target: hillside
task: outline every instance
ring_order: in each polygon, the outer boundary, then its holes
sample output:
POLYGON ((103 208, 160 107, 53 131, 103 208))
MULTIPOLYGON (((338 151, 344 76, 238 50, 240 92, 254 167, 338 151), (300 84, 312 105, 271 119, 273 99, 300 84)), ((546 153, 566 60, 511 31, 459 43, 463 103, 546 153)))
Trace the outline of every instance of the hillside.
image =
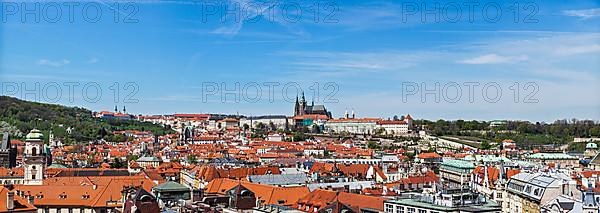
POLYGON ((51 129, 55 136, 60 138, 64 137, 66 142, 86 142, 90 140, 99 138, 99 134, 103 128, 109 133, 105 138, 110 140, 112 136, 110 132, 117 130, 129 130, 152 131, 154 134, 163 135, 172 131, 161 126, 150 123, 137 121, 131 121, 103 120, 93 117, 91 111, 87 109, 76 107, 69 107, 53 104, 49 104, 26 101, 11 97, 5 96, 0 96, 0 122, 3 132, 8 131, 17 137, 21 137, 31 129, 36 128, 43 131, 48 138, 48 133, 51 129), (66 135, 66 129, 70 127, 74 130, 71 135, 66 135))

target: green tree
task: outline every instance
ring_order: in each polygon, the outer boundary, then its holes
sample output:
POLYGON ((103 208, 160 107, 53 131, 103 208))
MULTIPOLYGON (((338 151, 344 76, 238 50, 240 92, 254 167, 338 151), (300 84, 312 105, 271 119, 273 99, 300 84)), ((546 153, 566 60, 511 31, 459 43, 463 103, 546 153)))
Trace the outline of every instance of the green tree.
POLYGON ((198 163, 198 159, 197 159, 196 155, 191 154, 189 155, 188 155, 186 159, 188 163, 193 164, 194 164, 198 163))
POLYGON ((375 141, 368 141, 367 146, 367 148, 372 149, 373 149, 377 150, 381 148, 380 144, 375 141))
POLYGON ((486 140, 482 141, 480 146, 482 150, 488 150, 492 148, 491 144, 486 140))
POLYGON ((125 166, 125 165, 121 159, 122 158, 114 158, 111 163, 111 168, 124 168, 125 166))

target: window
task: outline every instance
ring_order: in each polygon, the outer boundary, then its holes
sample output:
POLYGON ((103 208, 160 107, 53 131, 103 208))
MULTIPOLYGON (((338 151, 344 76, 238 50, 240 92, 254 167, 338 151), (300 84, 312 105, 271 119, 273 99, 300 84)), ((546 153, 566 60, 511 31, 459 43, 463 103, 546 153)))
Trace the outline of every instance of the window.
POLYGON ((415 213, 415 208, 407 208, 407 212, 410 213, 415 213))
POLYGON ((390 204, 385 204, 385 212, 388 213, 393 213, 394 206, 390 204))
POLYGON ((397 206, 396 213, 404 213, 404 207, 402 206, 397 206))
POLYGON ((526 193, 530 193, 531 191, 531 186, 526 186, 525 191, 526 193))
POLYGON ((419 213, 427 213, 426 210, 420 210, 422 209, 418 210, 419 213))

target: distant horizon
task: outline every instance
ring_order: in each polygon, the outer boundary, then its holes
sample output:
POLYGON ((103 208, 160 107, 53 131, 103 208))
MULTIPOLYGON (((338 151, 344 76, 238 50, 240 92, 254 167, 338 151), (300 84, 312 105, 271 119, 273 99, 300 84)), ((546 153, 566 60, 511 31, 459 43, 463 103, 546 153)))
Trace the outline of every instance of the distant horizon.
MULTIPOLYGON (((572 119, 583 120, 590 120, 595 122, 600 123, 600 119, 580 118, 562 118, 558 119, 541 121, 539 120, 513 119, 500 118, 492 119, 480 119, 458 118, 446 119, 448 118, 424 118, 417 116, 412 113, 408 112, 409 113, 395 114, 400 118, 401 116, 405 116, 409 114, 416 120, 422 120, 435 121, 439 120, 452 121, 462 120, 467 121, 483 121, 488 122, 497 120, 506 121, 527 121, 533 123, 539 122, 542 123, 547 123, 549 124, 559 120, 566 120, 570 123, 572 119)), ((126 104, 127 113, 136 116, 143 115, 141 116, 163 115, 186 114, 206 114, 229 115, 239 115, 235 113, 211 112, 196 112, 188 111, 190 112, 152 113, 132 113, 128 108, 126 104)), ((58 105, 68 107, 75 107, 84 108, 89 110, 93 112, 101 112, 103 111, 114 112, 114 106, 109 109, 93 109, 81 106, 56 103, 43 102, 31 100, 25 100, 18 97, 10 96, 6 96, 8 97, 15 98, 19 100, 40 103, 58 105)), ((249 117, 254 116, 277 115, 282 115, 291 117, 294 115, 286 114, 279 114, 275 113, 267 114, 254 114, 252 115, 239 113, 240 116, 244 116, 249 117)), ((393 119, 394 115, 389 116, 357 116, 357 118, 368 118, 393 119)), ((343 113, 342 111, 341 116, 333 116, 333 119, 343 118, 344 111, 343 113)), ((117 105, 120 113, 121 112, 123 105, 117 105)), ((351 114, 351 111, 347 112, 351 114)), ((337 114, 333 113, 335 115, 337 114)))

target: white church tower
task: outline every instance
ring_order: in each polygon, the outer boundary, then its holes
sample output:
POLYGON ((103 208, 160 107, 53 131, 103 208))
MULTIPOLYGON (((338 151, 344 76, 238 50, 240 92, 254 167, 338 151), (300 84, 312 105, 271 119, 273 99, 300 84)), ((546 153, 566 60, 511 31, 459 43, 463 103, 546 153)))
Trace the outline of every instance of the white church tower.
POLYGON ((23 158, 24 173, 24 185, 43 185, 43 177, 45 170, 45 166, 44 143, 44 135, 38 129, 32 129, 30 133, 26 135, 25 146, 25 150, 23 158))

